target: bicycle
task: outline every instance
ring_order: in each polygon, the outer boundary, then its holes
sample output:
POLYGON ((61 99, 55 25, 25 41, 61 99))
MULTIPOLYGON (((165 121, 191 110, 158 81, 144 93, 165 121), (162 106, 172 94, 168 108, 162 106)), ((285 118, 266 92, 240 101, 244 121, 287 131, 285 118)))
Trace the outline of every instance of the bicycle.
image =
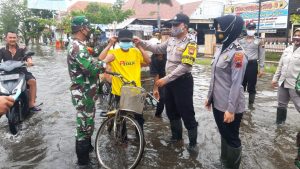
MULTIPOLYGON (((142 84, 142 87, 148 91, 149 91, 149 92, 152 96, 153 94, 154 78, 149 77, 141 80, 142 84)), ((145 109, 148 110, 153 110, 155 107, 156 109, 157 103, 152 97, 146 97, 146 102, 145 102, 146 104, 145 109)))
POLYGON ((121 75, 117 73, 111 72, 105 72, 119 78, 123 84, 121 88, 121 95, 119 104, 119 108, 114 110, 107 113, 107 118, 103 122, 98 130, 95 143, 97 160, 98 160, 99 164, 105 168, 127 168, 131 169, 136 167, 140 161, 142 157, 144 150, 144 143, 145 145, 144 135, 141 127, 137 121, 132 117, 136 114, 142 114, 144 108, 145 100, 147 95, 151 97, 156 100, 151 94, 141 87, 136 87, 135 81, 129 81, 121 75))

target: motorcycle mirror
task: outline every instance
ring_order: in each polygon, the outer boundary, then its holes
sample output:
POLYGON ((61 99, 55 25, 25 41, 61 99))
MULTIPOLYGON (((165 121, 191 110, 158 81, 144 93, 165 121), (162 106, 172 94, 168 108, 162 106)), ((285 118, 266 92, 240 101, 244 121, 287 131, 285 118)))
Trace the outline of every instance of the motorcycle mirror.
POLYGON ((35 52, 29 51, 28 50, 25 54, 25 56, 31 56, 35 55, 35 52))

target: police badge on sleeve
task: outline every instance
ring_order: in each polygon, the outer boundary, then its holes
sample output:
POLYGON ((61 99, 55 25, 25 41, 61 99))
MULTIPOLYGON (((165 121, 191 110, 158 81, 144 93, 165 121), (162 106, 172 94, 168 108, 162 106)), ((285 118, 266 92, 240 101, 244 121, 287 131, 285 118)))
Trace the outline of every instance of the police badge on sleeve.
POLYGON ((197 44, 195 42, 192 42, 188 43, 182 55, 182 60, 180 61, 184 64, 187 64, 192 66, 194 64, 197 54, 197 44))

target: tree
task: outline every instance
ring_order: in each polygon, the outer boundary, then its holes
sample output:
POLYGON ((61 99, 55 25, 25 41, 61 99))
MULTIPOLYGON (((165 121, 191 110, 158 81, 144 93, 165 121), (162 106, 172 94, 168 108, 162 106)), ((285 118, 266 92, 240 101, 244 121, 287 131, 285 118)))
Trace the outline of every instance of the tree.
POLYGON ((31 13, 32 11, 33 16, 34 16, 45 19, 52 19, 55 12, 50 10, 42 9, 30 9, 31 13))
POLYGON ((119 0, 112 6, 99 4, 95 2, 89 3, 85 10, 83 11, 72 11, 71 14, 73 16, 85 15, 89 20, 91 23, 98 24, 106 24, 111 23, 114 21, 120 22, 126 19, 130 16, 134 14, 133 10, 125 10, 127 11, 122 10, 122 2, 119 0))
POLYGON ((25 25, 24 30, 25 34, 27 34, 29 39, 32 39, 32 42, 34 42, 33 39, 37 39, 35 40, 38 41, 43 33, 46 27, 46 26, 50 27, 50 25, 55 25, 54 20, 50 19, 45 19, 34 16, 34 17, 29 18, 25 19, 24 24, 25 22, 24 27, 25 25))
POLYGON ((30 10, 27 9, 27 1, 25 0, 2 0, 0 6, 1 4, 0 13, 0 22, 2 26, 3 30, 3 32, 12 31, 21 32, 21 36, 25 41, 26 46, 28 43, 27 38, 28 40, 27 32, 23 30, 25 30, 24 23, 25 19, 31 16, 31 14, 30 10))
POLYGON ((298 14, 294 14, 292 15, 291 16, 291 22, 294 24, 300 24, 300 15, 298 14))
POLYGON ((159 31, 161 30, 161 26, 160 13, 160 4, 167 4, 171 6, 172 6, 172 0, 142 0, 142 3, 146 3, 157 4, 157 26, 159 31))

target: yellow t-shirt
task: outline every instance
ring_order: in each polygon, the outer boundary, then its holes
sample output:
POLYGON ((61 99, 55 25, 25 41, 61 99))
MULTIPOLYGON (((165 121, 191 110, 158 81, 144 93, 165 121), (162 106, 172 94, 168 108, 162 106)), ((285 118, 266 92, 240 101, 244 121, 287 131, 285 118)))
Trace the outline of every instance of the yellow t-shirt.
MULTIPOLYGON (((115 59, 111 62, 110 63, 112 71, 112 72, 116 72, 121 74, 126 79, 130 81, 135 81, 136 84, 139 88, 141 85, 141 63, 143 63, 144 62, 143 57, 140 51, 136 48, 130 48, 128 52, 124 52, 121 48, 118 49, 110 50, 109 53, 113 54, 115 59)), ((112 94, 120 96, 121 87, 122 85, 122 81, 118 78, 113 76, 112 81, 112 94)))

